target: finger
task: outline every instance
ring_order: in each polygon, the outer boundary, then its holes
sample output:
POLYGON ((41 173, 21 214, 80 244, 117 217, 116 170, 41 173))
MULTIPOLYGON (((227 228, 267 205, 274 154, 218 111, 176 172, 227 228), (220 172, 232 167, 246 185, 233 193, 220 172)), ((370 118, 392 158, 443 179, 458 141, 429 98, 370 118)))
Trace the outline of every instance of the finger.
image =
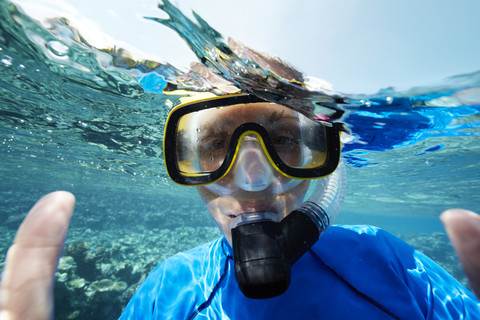
POLYGON ((462 265, 464 270, 477 297, 480 297, 480 216, 477 214, 471 211, 459 209, 453 209, 445 211, 441 214, 440 218, 444 226, 462 265))
POLYGON ((53 284, 56 267, 63 248, 65 239, 75 202, 74 196, 67 192, 59 191, 47 195, 36 203, 20 226, 13 244, 8 251, 0 287, 0 320, 35 319, 51 319, 53 307, 53 284))

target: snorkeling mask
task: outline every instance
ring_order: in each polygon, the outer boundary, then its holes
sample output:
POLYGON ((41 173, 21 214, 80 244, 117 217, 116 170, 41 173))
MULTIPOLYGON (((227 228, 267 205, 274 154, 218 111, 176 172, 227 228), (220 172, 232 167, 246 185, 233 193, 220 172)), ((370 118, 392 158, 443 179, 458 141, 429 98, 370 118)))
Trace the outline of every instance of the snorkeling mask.
POLYGON ((335 123, 319 122, 300 112, 282 105, 270 103, 251 95, 240 94, 223 97, 215 96, 207 99, 180 105, 172 110, 167 120, 164 138, 165 165, 170 178, 178 184, 192 186, 208 185, 220 180, 229 172, 239 153, 240 143, 247 136, 254 136, 259 142, 268 162, 279 172, 286 177, 296 179, 312 179, 326 176, 333 172, 339 163, 340 155, 340 125, 335 123))
POLYGON ((228 196, 236 191, 269 193, 274 195, 286 192, 304 180, 320 178, 311 199, 279 221, 277 212, 251 212, 238 215, 232 222, 232 244, 234 255, 236 280, 245 296, 252 298, 270 298, 283 293, 288 287, 290 280, 290 268, 318 239, 336 215, 343 197, 344 185, 343 170, 336 170, 340 160, 340 124, 319 121, 309 114, 247 94, 236 94, 221 97, 212 95, 179 105, 171 111, 166 124, 164 139, 164 152, 166 168, 170 178, 178 184, 192 186, 204 186, 217 195, 228 196))

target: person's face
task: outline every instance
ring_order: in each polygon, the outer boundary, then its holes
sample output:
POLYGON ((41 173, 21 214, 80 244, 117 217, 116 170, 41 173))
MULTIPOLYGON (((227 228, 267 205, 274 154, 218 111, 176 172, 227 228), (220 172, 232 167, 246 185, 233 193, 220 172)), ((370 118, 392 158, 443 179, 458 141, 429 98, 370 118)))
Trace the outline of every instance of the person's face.
MULTIPOLYGON (((268 211, 276 213, 281 220, 290 212, 300 205, 309 186, 309 180, 295 180, 286 177, 276 170, 270 163, 255 135, 247 135, 240 143, 237 153, 237 157, 231 169, 223 178, 212 185, 197 187, 199 193, 206 204, 215 222, 230 244, 232 243, 230 226, 233 219, 240 214, 253 212, 268 211), (286 185, 290 186, 285 188, 281 187, 286 185)), ((298 122, 293 112, 289 113, 283 108, 276 109, 275 105, 269 104, 248 104, 226 109, 220 109, 203 122, 198 130, 201 134, 198 142, 202 144, 206 154, 201 160, 202 169, 213 170, 218 168, 225 155, 231 133, 226 131, 248 122, 258 122, 265 123, 271 120, 269 135, 274 143, 278 143, 276 149, 283 161, 294 166, 300 157, 298 148, 294 143, 288 144, 299 132, 298 122)))

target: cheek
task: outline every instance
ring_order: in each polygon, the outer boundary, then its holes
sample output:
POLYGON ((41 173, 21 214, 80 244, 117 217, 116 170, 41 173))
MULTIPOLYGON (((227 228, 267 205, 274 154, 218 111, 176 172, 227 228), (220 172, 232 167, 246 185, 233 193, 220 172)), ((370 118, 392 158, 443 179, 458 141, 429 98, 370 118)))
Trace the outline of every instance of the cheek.
POLYGON ((302 151, 300 147, 296 146, 290 150, 283 152, 278 152, 278 154, 282 161, 289 166, 296 167, 300 165, 301 163, 301 157, 302 151))
POLYGON ((282 212, 282 219, 291 212, 296 209, 302 204, 305 199, 304 198, 310 184, 310 181, 304 180, 297 186, 288 192, 277 197, 276 201, 284 208, 282 212))
POLYGON ((206 205, 212 217, 219 228, 226 236, 230 232, 229 225, 231 220, 227 215, 223 214, 221 208, 225 207, 222 202, 222 198, 217 196, 204 187, 197 187, 197 191, 206 205))

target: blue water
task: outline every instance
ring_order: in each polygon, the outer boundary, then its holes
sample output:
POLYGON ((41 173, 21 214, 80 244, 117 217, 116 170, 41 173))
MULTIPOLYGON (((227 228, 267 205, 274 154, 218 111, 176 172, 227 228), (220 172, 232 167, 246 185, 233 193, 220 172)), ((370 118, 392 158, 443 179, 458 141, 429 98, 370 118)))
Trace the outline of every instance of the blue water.
MULTIPOLYGON (((0 268, 7 248, 22 219, 36 200, 45 193, 61 189, 73 192, 78 199, 68 242, 88 241, 92 253, 108 252, 97 265, 97 275, 84 276, 88 284, 78 287, 57 283, 59 301, 67 306, 79 304, 74 308, 57 311, 59 318, 93 319, 92 313, 101 316, 101 310, 115 318, 143 276, 160 261, 175 253, 216 238, 219 234, 194 189, 176 186, 168 179, 164 169, 162 147, 163 126, 170 106, 176 102, 176 96, 166 98, 158 92, 164 84, 177 78, 182 73, 171 65, 145 61, 133 63, 119 51, 99 50, 72 36, 72 28, 60 19, 51 23, 49 30, 32 20, 8 2, 2 1, 0 5, 0 186, 0 268), (112 305, 112 296, 88 290, 90 283, 105 278, 126 282, 128 289, 124 293, 114 292, 118 303, 112 305)), ((370 96, 344 95, 342 103, 334 106, 346 111, 340 119, 351 133, 344 135, 343 156, 348 165, 348 193, 337 223, 377 225, 412 242, 434 235, 444 231, 437 217, 445 208, 460 207, 480 211, 480 71, 452 77, 441 85, 419 87, 403 92, 384 90, 370 96)), ((209 27, 191 21, 169 6, 171 20, 167 21, 189 44, 199 57, 205 56, 203 44, 228 52, 220 34, 207 32, 209 27)), ((237 66, 219 60, 209 63, 224 77, 244 88, 253 84, 236 75, 237 66)), ((453 252, 446 242, 437 242, 445 246, 444 262, 458 278, 463 277, 453 252)), ((75 276, 71 271, 61 269, 58 275, 61 280, 75 276)), ((315 93, 307 97, 311 99, 325 96, 315 93)), ((254 68, 247 62, 243 61, 243 68, 254 68)), ((289 90, 286 83, 282 90, 289 90)))

